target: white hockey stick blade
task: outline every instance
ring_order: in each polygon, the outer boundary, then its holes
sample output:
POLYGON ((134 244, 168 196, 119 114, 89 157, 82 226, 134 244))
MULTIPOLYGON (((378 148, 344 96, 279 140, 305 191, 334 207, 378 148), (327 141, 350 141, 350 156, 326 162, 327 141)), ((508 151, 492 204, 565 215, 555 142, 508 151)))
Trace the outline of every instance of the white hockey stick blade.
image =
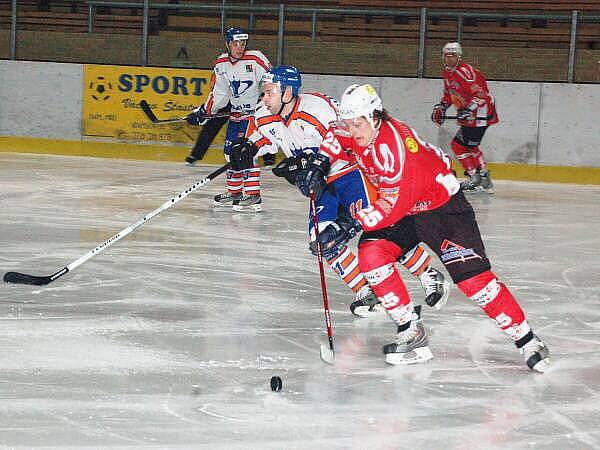
POLYGON ((320 349, 320 356, 323 361, 324 362, 328 364, 333 364, 335 359, 333 350, 330 349, 327 345, 323 344, 321 344, 320 349))

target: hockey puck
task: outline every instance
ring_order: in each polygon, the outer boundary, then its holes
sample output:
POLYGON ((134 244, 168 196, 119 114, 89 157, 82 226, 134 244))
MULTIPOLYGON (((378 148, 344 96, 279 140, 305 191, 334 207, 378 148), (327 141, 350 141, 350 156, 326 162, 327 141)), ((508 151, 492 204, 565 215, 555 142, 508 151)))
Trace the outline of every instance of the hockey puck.
POLYGON ((271 390, 276 392, 281 391, 282 387, 282 379, 278 376, 273 376, 270 381, 271 390))

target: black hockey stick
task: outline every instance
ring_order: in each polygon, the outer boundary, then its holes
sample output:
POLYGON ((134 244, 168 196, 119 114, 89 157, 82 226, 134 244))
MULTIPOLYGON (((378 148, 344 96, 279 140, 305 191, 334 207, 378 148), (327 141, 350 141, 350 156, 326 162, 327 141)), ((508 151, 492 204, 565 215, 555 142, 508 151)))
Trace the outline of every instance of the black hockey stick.
POLYGON ((329 348, 322 343, 320 347, 320 356, 323 361, 329 364, 333 364, 334 360, 334 350, 332 324, 325 279, 323 259, 322 248, 320 243, 318 240, 319 236, 318 219, 314 192, 310 191, 310 205, 313 218, 313 223, 315 235, 315 240, 317 244, 317 255, 319 267, 325 317, 329 344, 329 348))
POLYGON ((163 211, 169 208, 180 201, 199 188, 205 185, 222 173, 230 166, 226 164, 213 172, 203 179, 197 182, 184 191, 176 195, 156 209, 152 211, 136 222, 128 226, 90 251, 68 265, 51 275, 45 276, 37 276, 16 272, 9 272, 5 273, 3 280, 8 283, 12 283, 34 285, 46 285, 64 275, 121 239, 163 211))
MULTIPOLYGON (((188 115, 180 117, 167 119, 158 119, 154 112, 149 105, 145 100, 140 100, 140 106, 143 111, 148 118, 152 123, 171 123, 175 122, 186 121, 188 117, 188 115)), ((203 116, 207 119, 218 118, 228 118, 232 116, 232 113, 221 113, 203 116)), ((250 116, 246 115, 247 116, 240 116, 237 120, 246 120, 250 116)))
MULTIPOLYGON (((492 118, 490 117, 485 116, 481 117, 478 116, 471 120, 489 120, 492 118)), ((445 120, 450 119, 458 119, 458 117, 456 116, 443 116, 444 121, 445 120)))

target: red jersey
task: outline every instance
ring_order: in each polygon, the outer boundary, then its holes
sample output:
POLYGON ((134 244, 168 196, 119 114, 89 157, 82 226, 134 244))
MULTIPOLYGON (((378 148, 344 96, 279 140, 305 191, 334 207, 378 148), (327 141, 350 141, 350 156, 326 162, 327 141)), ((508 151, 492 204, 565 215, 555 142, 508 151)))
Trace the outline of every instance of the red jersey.
POLYGON ((466 108, 472 110, 472 117, 484 117, 485 119, 466 121, 459 121, 459 125, 470 127, 479 127, 492 125, 499 121, 496 110, 493 97, 490 93, 485 78, 480 71, 470 65, 460 61, 456 68, 451 69, 445 68, 442 73, 444 84, 444 89, 441 103, 449 105, 454 105, 457 110, 466 108))
POLYGON ((397 222, 407 215, 411 215, 437 208, 446 203, 459 189, 459 183, 452 170, 450 157, 440 149, 420 139, 414 130, 405 124, 394 119, 390 119, 383 122, 374 141, 366 147, 361 148, 348 134, 336 130, 336 124, 330 128, 319 150, 331 158, 342 157, 345 151, 350 151, 360 165, 361 169, 377 189, 377 200, 372 205, 357 212, 357 217, 365 231, 370 231, 385 228, 397 222))

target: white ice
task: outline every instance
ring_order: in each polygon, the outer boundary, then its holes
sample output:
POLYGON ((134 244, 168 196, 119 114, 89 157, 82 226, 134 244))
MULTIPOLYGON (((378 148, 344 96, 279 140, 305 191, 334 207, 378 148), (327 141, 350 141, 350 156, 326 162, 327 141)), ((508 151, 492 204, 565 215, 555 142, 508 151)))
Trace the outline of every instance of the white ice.
MULTIPOLYGON (((384 316, 356 320, 347 308, 354 297, 331 272, 326 273, 335 331, 336 363, 328 367, 319 358, 319 344, 327 342, 317 262, 307 250, 306 221, 307 202, 294 188, 264 170, 264 213, 253 215, 212 210, 212 196, 223 190, 224 177, 217 179, 68 274, 45 287, 0 284, 0 447, 14 449, 409 449, 600 449, 600 257, 600 187, 497 181, 497 194, 471 196, 494 269, 518 297, 530 323, 551 348, 553 367, 545 374, 530 373, 515 347, 482 312, 455 288, 447 305, 440 312, 425 308, 424 319, 430 332, 434 360, 419 366, 391 367, 384 364, 381 346, 394 338, 394 325, 384 316), (269 381, 274 374, 284 379, 282 392, 270 392, 269 381)), ((0 153, 0 269, 46 276, 57 271, 216 168, 169 163, 0 153)), ((415 300, 423 298, 419 284, 403 272, 415 300)))

